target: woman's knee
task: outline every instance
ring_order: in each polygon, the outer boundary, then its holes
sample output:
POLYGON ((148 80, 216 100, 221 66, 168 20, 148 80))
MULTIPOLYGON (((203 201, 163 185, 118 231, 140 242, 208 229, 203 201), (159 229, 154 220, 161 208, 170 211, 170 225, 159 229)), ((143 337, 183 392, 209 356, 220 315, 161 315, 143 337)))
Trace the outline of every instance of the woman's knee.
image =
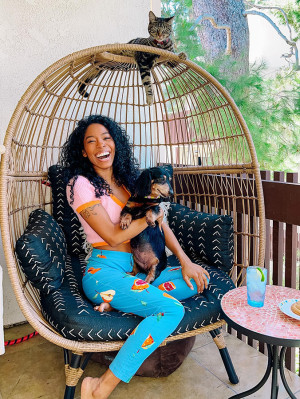
POLYGON ((178 319, 178 322, 180 322, 182 318, 183 318, 185 313, 185 309, 183 305, 176 299, 170 296, 162 303, 161 307, 161 311, 162 313, 166 313, 172 316, 173 318, 178 319))

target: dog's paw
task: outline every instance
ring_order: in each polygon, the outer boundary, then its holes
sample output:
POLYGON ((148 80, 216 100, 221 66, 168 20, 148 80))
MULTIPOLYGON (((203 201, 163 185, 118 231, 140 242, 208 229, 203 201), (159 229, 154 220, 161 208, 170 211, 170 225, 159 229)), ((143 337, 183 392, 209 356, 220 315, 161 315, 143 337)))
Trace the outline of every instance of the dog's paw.
POLYGON ((154 227, 156 226, 155 221, 153 222, 149 220, 146 219, 146 221, 149 227, 155 228, 154 227))
POLYGON ((132 216, 129 214, 124 214, 126 215, 122 215, 120 219, 120 226, 122 230, 123 230, 127 229, 130 225, 132 221, 132 216))
POLYGON ((149 227, 150 227, 154 228, 156 225, 155 221, 157 220, 154 218, 150 218, 152 217, 148 218, 146 215, 146 221, 149 227))
POLYGON ((147 224, 151 227, 155 227, 155 222, 157 219, 158 215, 156 215, 151 209, 146 212, 146 220, 147 224))
POLYGON ((145 279, 145 282, 149 284, 150 284, 154 281, 154 277, 150 274, 149 273, 145 279))

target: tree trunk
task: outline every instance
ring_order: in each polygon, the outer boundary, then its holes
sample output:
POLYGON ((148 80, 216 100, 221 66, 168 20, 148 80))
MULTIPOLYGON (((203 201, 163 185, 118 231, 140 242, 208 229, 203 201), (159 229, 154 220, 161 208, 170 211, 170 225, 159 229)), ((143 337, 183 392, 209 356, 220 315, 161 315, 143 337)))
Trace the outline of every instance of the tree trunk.
MULTIPOLYGON (((193 0, 193 9, 195 20, 200 16, 204 17, 212 17, 218 26, 229 26, 231 33, 231 55, 232 59, 237 60, 239 65, 237 73, 242 74, 247 72, 249 68, 249 31, 247 18, 242 15, 245 9, 243 0, 193 0)), ((210 62, 215 59, 221 57, 226 54, 227 40, 226 29, 216 29, 209 20, 201 20, 197 26, 199 38, 206 53, 206 61, 210 62)))

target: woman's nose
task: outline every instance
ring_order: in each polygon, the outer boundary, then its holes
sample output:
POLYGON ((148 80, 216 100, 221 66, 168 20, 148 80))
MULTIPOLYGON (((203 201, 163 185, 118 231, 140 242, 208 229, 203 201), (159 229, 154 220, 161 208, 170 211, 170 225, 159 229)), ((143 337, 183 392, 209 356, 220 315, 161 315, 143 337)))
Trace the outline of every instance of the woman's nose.
POLYGON ((97 146, 101 148, 104 147, 105 147, 105 141, 103 140, 98 140, 97 146))

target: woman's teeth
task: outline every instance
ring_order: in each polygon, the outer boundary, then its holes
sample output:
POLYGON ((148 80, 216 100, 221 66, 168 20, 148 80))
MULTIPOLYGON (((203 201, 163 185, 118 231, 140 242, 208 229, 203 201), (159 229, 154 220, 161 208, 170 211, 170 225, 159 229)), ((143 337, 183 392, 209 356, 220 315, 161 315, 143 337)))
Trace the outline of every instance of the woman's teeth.
POLYGON ((99 159, 103 159, 107 158, 110 154, 109 152, 105 152, 105 153, 98 154, 96 157, 99 159))

